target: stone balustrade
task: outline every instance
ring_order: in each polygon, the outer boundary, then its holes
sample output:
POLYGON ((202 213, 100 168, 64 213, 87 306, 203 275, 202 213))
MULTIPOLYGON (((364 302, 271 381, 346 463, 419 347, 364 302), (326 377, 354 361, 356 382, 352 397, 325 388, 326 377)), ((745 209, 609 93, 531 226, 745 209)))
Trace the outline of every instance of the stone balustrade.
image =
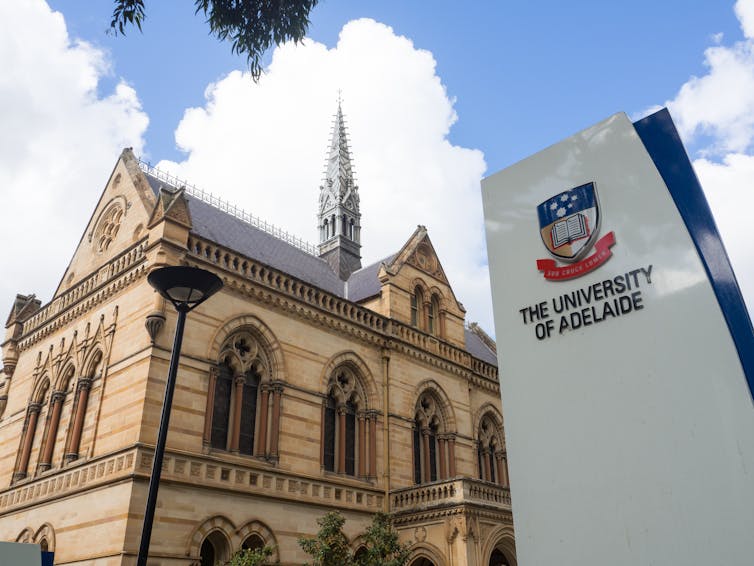
POLYGON ((81 311, 97 304, 111 293, 116 291, 136 276, 133 271, 130 276, 124 274, 145 261, 147 240, 144 240, 110 260, 96 271, 51 301, 23 323, 22 338, 19 348, 24 349, 53 331, 61 325, 80 315, 81 311))
POLYGON ((510 510, 511 501, 509 488, 481 480, 469 478, 456 478, 454 479, 434 482, 390 491, 391 511, 398 513, 425 511, 440 507, 464 504, 473 504, 510 510))
MULTIPOLYGON (((161 480, 213 487, 249 494, 269 495, 278 498, 360 510, 372 513, 382 510, 384 492, 370 486, 363 487, 281 472, 253 459, 243 463, 229 463, 219 458, 192 454, 180 454, 168 452, 164 456, 161 480)), ((77 462, 67 468, 50 470, 36 477, 25 480, 0 492, 0 514, 37 503, 42 500, 49 500, 130 477, 137 476, 148 478, 151 472, 153 453, 152 447, 139 446, 87 461, 77 462)))

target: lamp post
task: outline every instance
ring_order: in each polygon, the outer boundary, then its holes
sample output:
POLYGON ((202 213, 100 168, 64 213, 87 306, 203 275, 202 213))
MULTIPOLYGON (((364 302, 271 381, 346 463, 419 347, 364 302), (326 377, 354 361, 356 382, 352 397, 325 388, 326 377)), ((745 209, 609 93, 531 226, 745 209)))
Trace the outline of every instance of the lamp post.
POLYGON ((182 266, 172 266, 154 270, 148 277, 148 283, 165 298, 171 302, 178 313, 174 340, 164 398, 159 429, 157 444, 155 449, 141 539, 137 561, 137 566, 146 566, 164 453, 177 371, 186 317, 187 313, 195 308, 221 289, 223 284, 219 277, 207 271, 197 268, 182 266))

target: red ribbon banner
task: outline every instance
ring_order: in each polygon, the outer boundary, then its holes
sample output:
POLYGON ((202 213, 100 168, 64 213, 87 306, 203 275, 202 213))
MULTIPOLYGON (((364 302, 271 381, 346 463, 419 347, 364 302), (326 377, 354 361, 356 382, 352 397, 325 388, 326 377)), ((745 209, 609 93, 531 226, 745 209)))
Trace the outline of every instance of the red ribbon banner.
POLYGON ((537 260, 537 269, 544 272, 544 277, 549 280, 565 280, 581 276, 593 270, 602 264, 610 258, 612 254, 609 248, 615 244, 615 239, 614 232, 611 231, 595 243, 595 252, 590 256, 576 263, 562 267, 557 267, 555 260, 547 259, 541 259, 537 260))

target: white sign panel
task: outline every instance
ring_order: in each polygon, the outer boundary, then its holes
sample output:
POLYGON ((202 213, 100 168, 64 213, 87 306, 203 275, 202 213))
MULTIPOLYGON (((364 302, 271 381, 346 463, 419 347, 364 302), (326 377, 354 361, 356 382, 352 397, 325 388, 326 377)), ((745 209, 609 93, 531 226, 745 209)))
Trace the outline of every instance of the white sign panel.
MULTIPOLYGON (((623 114, 618 114, 482 181, 518 559, 519 566, 572 565, 576 566, 701 565, 751 566, 754 562, 754 408, 747 381, 745 344, 752 327, 745 312, 727 313, 715 283, 717 268, 730 268, 714 229, 694 231, 666 181, 679 171, 674 164, 660 175, 662 156, 623 114), (731 331, 736 324, 744 331, 739 342, 731 331)), ((674 130, 666 110, 653 124, 674 130)), ((677 137, 667 143, 661 138, 658 147, 681 146, 677 137)))

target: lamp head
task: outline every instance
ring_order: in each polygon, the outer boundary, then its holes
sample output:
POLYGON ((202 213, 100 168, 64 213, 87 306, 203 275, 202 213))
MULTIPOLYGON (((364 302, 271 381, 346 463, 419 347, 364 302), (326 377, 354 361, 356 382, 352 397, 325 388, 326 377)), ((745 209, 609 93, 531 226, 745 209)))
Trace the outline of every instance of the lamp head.
POLYGON ((223 285, 222 280, 211 272, 198 268, 186 266, 169 266, 154 270, 147 277, 149 284, 165 298, 171 302, 177 310, 187 312, 199 305, 221 289, 223 285))

